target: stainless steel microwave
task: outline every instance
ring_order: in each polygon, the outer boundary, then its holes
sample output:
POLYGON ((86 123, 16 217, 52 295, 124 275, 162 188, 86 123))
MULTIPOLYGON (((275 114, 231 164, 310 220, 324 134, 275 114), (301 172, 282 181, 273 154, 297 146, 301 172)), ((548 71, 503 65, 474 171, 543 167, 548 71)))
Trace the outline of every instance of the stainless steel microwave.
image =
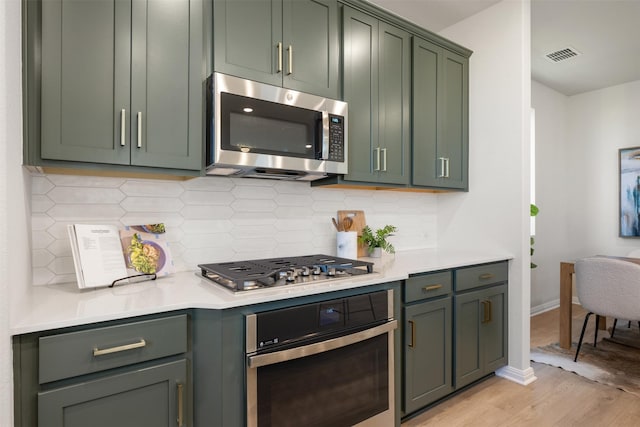
POLYGON ((214 72, 207 80, 207 132, 206 151, 208 175, 221 175, 310 181, 334 174, 347 174, 348 161, 347 121, 348 113, 347 103, 239 78, 214 72))

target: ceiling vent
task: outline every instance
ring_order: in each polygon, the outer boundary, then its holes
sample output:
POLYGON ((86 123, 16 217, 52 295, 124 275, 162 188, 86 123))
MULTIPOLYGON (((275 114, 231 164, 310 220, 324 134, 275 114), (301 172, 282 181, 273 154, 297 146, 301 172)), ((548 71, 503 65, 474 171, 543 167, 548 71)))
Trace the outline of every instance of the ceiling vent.
POLYGON ((556 63, 575 57, 582 54, 572 47, 567 47, 547 54, 546 53, 545 58, 550 61, 556 63))

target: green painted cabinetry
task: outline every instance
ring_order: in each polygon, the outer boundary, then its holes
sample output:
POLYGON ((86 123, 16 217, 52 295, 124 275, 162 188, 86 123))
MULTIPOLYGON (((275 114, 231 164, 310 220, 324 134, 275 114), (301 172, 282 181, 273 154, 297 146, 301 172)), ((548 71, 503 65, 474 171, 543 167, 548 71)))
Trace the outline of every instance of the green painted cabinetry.
POLYGON ((193 426, 190 322, 188 313, 180 312, 123 321, 114 321, 95 326, 85 326, 30 334, 14 337, 14 379, 15 427, 62 427, 89 426, 156 427, 193 426))
POLYGON ((403 317, 404 322, 403 341, 403 414, 409 414, 453 392, 452 379, 452 275, 450 271, 412 276, 405 281, 403 317))
POLYGON ((336 0, 214 0, 214 70, 220 72, 261 82, 337 99, 339 95, 339 50, 338 5, 336 0))
POLYGON ((454 386, 458 389, 491 373, 507 364, 508 346, 507 340, 508 332, 508 289, 507 281, 508 271, 507 262, 483 265, 456 270, 454 303, 455 321, 455 363, 454 386))
POLYGON ((343 180, 370 183, 393 184, 409 184, 410 126, 410 37, 409 33, 363 12, 345 6, 343 13, 344 96, 349 105, 348 139, 349 143, 349 172, 343 180))
POLYGON ((104 0, 96 1, 74 0, 52 0, 26 3, 26 75, 28 163, 37 165, 60 161, 148 167, 199 171, 202 167, 203 127, 204 35, 204 0, 104 0))
POLYGON ((418 37, 413 38, 413 105, 412 110, 413 122, 412 145, 413 150, 412 163, 412 185, 418 186, 468 190, 468 58, 464 57, 418 37))

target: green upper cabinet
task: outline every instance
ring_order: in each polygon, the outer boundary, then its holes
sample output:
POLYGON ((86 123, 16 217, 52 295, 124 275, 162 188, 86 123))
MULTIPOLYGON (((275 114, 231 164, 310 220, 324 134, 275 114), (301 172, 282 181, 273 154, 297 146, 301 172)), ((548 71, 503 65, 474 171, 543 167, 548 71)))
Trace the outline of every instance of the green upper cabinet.
POLYGON ((348 139, 349 143, 349 174, 344 176, 344 180, 370 183, 395 184, 409 184, 410 100, 410 35, 405 31, 381 21, 374 17, 345 6, 343 17, 344 96, 349 105, 348 139))
POLYGON ((468 58, 456 54, 428 41, 414 37, 413 44, 413 89, 412 182, 413 186, 419 186, 468 190, 468 58))
POLYGON ((214 0, 214 67, 216 71, 269 84, 332 98, 339 98, 339 49, 338 6, 336 0, 214 0))
MULTIPOLYGON (((203 137, 203 11, 203 0, 95 0, 52 0, 41 2, 41 38, 40 159, 190 170, 201 170, 203 137)), ((29 38, 38 33, 37 24, 28 19, 29 38)))

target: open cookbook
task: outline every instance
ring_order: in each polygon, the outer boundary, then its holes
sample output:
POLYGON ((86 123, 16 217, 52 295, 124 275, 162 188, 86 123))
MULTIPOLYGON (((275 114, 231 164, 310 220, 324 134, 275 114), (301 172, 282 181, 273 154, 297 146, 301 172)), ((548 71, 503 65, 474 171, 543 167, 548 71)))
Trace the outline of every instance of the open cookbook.
POLYGON ((151 278, 159 277, 173 273, 175 270, 168 243, 164 239, 165 228, 164 224, 157 224, 133 226, 127 226, 123 229, 109 225, 73 224, 68 226, 68 233, 70 239, 78 287, 85 288, 108 286, 115 282, 122 283, 127 283, 129 278, 147 275, 151 278))

